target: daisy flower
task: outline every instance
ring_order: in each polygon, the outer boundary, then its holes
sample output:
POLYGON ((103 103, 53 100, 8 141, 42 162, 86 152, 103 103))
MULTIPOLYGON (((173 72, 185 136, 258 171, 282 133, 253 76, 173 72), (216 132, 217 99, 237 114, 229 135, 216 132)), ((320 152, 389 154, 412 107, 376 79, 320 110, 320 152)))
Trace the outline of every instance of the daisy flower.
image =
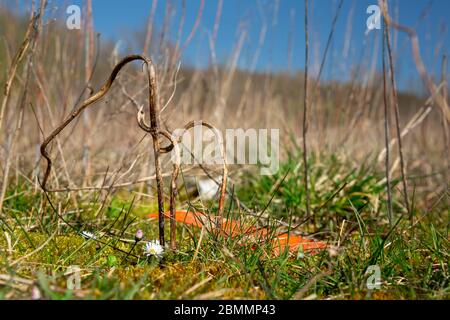
POLYGON ((160 244, 158 240, 153 240, 146 243, 144 249, 144 253, 147 257, 151 256, 155 256, 157 259, 161 259, 163 255, 164 251, 164 249, 160 244))

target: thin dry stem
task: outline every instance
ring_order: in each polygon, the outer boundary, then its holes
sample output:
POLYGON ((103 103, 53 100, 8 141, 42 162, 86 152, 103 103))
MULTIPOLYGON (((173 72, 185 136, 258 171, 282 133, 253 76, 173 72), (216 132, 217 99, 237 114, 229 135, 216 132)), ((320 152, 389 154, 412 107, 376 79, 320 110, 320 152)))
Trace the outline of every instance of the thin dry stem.
MULTIPOLYGON (((390 24, 386 23, 385 34, 385 40, 387 44, 387 51, 389 60, 390 72, 391 86, 393 98, 394 99, 395 123, 397 139, 399 156, 400 160, 400 166, 404 200, 408 215, 411 221, 411 225, 413 222, 413 213, 411 210, 409 200, 406 177, 406 172, 401 132, 400 125, 400 116, 396 84, 395 75, 394 60, 393 62, 391 43, 389 25, 390 24)), ((387 13, 388 10, 387 5, 387 0, 384 0, 384 9, 387 13)))
POLYGON ((310 215, 310 199, 308 183, 308 173, 307 150, 307 142, 308 120, 308 76, 309 54, 309 43, 308 20, 308 0, 305 0, 305 69, 304 92, 304 97, 303 120, 303 128, 302 132, 303 144, 303 151, 304 173, 304 180, 306 200, 306 215, 309 219, 310 215))
POLYGON ((387 213, 389 221, 392 227, 394 223, 393 217, 392 200, 391 182, 390 171, 390 142, 389 144, 390 136, 390 120, 388 104, 387 92, 387 88, 386 73, 387 73, 386 66, 386 53, 385 55, 386 44, 384 40, 386 31, 386 26, 383 22, 383 37, 382 54, 383 76, 383 91, 384 113, 384 119, 385 141, 385 177, 386 181, 387 201, 387 213))

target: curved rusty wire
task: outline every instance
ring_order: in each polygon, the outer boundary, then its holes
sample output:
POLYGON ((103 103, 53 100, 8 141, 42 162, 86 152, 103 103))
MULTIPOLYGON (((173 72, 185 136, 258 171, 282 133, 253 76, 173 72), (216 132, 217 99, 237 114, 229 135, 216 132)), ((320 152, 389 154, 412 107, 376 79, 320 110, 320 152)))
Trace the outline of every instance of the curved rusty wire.
POLYGON ((227 182, 228 172, 226 158, 226 154, 224 146, 222 137, 219 133, 217 128, 211 124, 203 120, 197 121, 193 120, 195 121, 191 121, 184 126, 184 130, 180 135, 180 139, 184 133, 188 130, 192 128, 197 124, 200 124, 212 130, 214 134, 218 140, 218 143, 220 148, 221 156, 223 161, 222 166, 222 179, 220 189, 220 194, 218 210, 218 216, 223 219, 223 213, 225 201, 227 182))
POLYGON ((138 60, 143 61, 147 68, 149 106, 151 133, 153 140, 153 146, 155 161, 158 201, 159 223, 159 232, 160 244, 164 246, 164 212, 163 183, 161 170, 159 133, 158 135, 160 121, 157 91, 156 71, 152 61, 147 57, 140 55, 129 55, 124 58, 115 66, 110 75, 99 91, 88 98, 82 104, 69 114, 59 126, 53 130, 49 136, 45 139, 40 148, 41 155, 46 159, 47 165, 41 185, 42 189, 46 192, 49 191, 46 187, 52 166, 52 161, 47 151, 47 147, 52 140, 78 116, 80 115, 82 111, 105 96, 111 87, 118 74, 123 67, 130 62, 138 60))
MULTIPOLYGON (((175 137, 166 130, 159 130, 158 133, 164 135, 167 139, 171 141, 171 144, 163 148, 159 149, 165 153, 169 152, 173 149, 175 144, 177 149, 178 148, 177 144, 181 142, 182 137, 186 131, 192 128, 196 125, 199 124, 208 128, 211 129, 218 140, 222 159, 223 160, 222 167, 222 180, 220 188, 220 194, 218 210, 218 216, 223 218, 223 213, 225 201, 226 191, 228 172, 226 160, 226 155, 222 137, 218 132, 217 128, 211 124, 203 120, 193 120, 188 123, 184 126, 182 131, 179 134, 179 138, 175 137), (176 140, 176 144, 174 142, 176 140)), ((154 130, 144 122, 145 115, 142 108, 138 111, 137 120, 139 125, 141 129, 145 131, 150 133, 154 130)), ((179 150, 176 150, 176 155, 179 159, 179 150)), ((175 218, 173 215, 173 219, 175 218)), ((178 168, 179 171, 179 165, 178 168)))
MULTIPOLYGON (((171 177, 169 211, 170 209, 170 245, 171 249, 176 250, 176 221, 175 217, 176 211, 176 205, 175 201, 177 194, 177 186, 176 181, 179 173, 181 160, 180 157, 180 153, 177 139, 170 134, 167 130, 159 129, 156 134, 162 135, 170 141, 170 145, 166 147, 161 147, 160 150, 161 153, 165 153, 169 152, 173 149, 174 150, 176 159, 173 163, 173 169, 171 177)), ((144 120, 145 116, 142 107, 138 112, 137 119, 139 127, 146 132, 151 133, 155 130, 152 127, 146 124, 144 120)))

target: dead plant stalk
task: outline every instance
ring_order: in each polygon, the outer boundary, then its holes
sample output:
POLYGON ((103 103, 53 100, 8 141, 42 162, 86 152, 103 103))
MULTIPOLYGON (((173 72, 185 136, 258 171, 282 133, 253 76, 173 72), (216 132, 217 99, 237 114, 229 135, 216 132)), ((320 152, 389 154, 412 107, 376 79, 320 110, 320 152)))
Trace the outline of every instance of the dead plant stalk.
MULTIPOLYGON (((163 182, 163 175, 161 169, 161 154, 167 153, 173 149, 176 157, 173 167, 170 189, 170 219, 171 217, 170 234, 171 238, 170 245, 172 249, 176 249, 175 199, 177 194, 177 189, 176 180, 178 175, 180 164, 180 159, 178 145, 178 137, 174 137, 169 131, 165 130, 160 127, 160 111, 159 104, 156 71, 152 61, 148 58, 142 55, 129 55, 124 58, 115 66, 110 75, 100 90, 81 103, 72 113, 67 116, 61 124, 54 129, 41 145, 40 151, 42 156, 46 159, 47 165, 41 185, 42 189, 46 192, 52 191, 47 188, 47 184, 52 167, 52 161, 47 151, 47 147, 61 132, 65 128, 88 107, 103 98, 110 89, 118 74, 125 65, 133 61, 139 60, 143 62, 146 67, 148 84, 148 99, 150 118, 150 125, 147 125, 144 120, 145 116, 142 106, 138 111, 137 118, 139 127, 151 135, 153 140, 153 149, 155 161, 155 175, 157 187, 159 227, 159 240, 161 245, 165 246, 164 227, 164 205, 163 182), (161 147, 160 140, 161 135, 170 141, 170 145, 166 147, 161 147)), ((227 177, 227 171, 224 147, 219 135, 220 144, 223 160, 223 173, 219 203, 218 214, 219 218, 222 218, 226 191, 227 177)), ((217 134, 217 129, 212 125, 202 121, 201 124, 211 129, 217 134)), ((185 126, 185 130, 190 130, 197 122, 190 122, 185 126)))

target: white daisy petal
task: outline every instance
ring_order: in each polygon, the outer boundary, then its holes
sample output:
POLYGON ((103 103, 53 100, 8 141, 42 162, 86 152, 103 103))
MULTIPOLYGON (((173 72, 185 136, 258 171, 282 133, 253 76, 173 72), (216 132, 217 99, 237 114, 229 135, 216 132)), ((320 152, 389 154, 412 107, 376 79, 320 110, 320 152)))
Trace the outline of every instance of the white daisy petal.
POLYGON ((164 253, 164 249, 160 244, 158 240, 153 240, 146 243, 144 249, 144 254, 149 257, 150 256, 155 256, 157 259, 161 259, 164 253))
POLYGON ((86 231, 82 231, 81 234, 84 238, 89 239, 97 239, 97 238, 93 233, 86 231))

